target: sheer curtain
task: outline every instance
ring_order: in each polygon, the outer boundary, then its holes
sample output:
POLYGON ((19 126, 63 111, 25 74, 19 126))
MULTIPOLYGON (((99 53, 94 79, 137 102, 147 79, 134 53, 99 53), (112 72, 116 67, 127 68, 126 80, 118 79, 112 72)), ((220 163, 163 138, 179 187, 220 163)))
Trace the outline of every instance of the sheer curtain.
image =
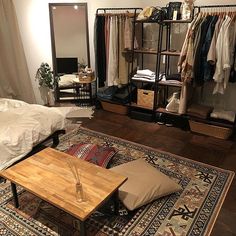
POLYGON ((15 10, 12 0, 0 0, 0 97, 4 97, 17 99, 25 101, 31 103, 35 103, 35 98, 26 60, 22 43, 15 10))

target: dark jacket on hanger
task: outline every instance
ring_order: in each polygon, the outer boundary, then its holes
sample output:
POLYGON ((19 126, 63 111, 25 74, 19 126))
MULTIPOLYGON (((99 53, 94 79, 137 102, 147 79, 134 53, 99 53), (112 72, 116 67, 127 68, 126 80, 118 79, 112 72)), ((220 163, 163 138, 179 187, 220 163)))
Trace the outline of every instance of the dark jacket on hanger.
POLYGON ((235 83, 236 81, 236 45, 235 48, 234 53, 234 57, 233 61, 234 61, 231 71, 230 75, 229 82, 235 83))
POLYGON ((217 16, 213 16, 209 26, 207 32, 206 36, 205 41, 202 48, 202 57, 203 63, 204 77, 204 81, 208 81, 213 79, 214 72, 216 67, 208 62, 207 61, 207 55, 210 48, 211 43, 215 28, 216 23, 219 17, 217 16))
POLYGON ((201 26, 199 30, 201 30, 201 34, 199 42, 197 46, 195 59, 194 64, 194 82, 195 84, 200 86, 203 85, 204 81, 204 72, 203 68, 204 64, 202 58, 203 60, 202 48, 205 41, 206 35, 213 16, 207 16, 201 25, 201 26))
POLYGON ((101 87, 105 86, 106 76, 106 56, 105 37, 105 16, 99 15, 97 15, 95 21, 95 44, 95 51, 96 63, 97 75, 99 86, 100 87, 101 87))

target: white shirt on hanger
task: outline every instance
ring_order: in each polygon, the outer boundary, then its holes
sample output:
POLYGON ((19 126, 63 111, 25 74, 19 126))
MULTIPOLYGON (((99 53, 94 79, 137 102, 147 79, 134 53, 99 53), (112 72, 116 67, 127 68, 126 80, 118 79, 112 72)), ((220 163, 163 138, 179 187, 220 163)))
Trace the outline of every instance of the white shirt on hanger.
POLYGON ((225 74, 223 68, 223 59, 225 39, 225 33, 227 28, 231 21, 231 18, 228 16, 226 16, 224 22, 223 22, 221 27, 219 33, 216 44, 216 59, 217 59, 215 72, 213 78, 216 83, 213 93, 214 94, 219 93, 224 94, 224 80, 225 74))
POLYGON ((234 53, 235 47, 235 21, 233 21, 231 20, 225 31, 224 42, 225 48, 224 46, 223 54, 223 58, 222 63, 223 61, 224 79, 224 89, 226 89, 229 80, 231 68, 233 64, 234 53))

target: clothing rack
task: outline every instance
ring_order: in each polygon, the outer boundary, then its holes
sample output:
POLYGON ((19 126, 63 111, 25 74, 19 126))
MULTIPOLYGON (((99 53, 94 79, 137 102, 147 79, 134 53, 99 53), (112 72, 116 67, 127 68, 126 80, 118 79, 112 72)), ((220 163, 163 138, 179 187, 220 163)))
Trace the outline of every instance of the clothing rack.
MULTIPOLYGON (((143 10, 142 8, 134 7, 114 7, 115 8, 111 7, 113 8, 97 8, 96 12, 96 16, 97 20, 98 18, 102 19, 104 17, 106 18, 112 16, 119 17, 123 18, 124 15, 124 18, 128 18, 130 19, 134 18, 143 10)), ((107 62, 103 61, 104 62, 100 63, 100 67, 101 67, 105 66, 103 64, 107 62)), ((103 48, 99 48, 103 51, 105 49, 103 48)), ((101 76, 99 78, 103 78, 106 76, 101 76)), ((105 42, 100 42, 103 46, 104 47, 103 43, 105 42)), ((102 68, 101 71, 100 69, 101 73, 102 73, 102 68)), ((105 41, 104 39, 103 41, 105 41)), ((100 85, 99 87, 101 87, 100 85)))
POLYGON ((236 4, 229 4, 225 5, 210 5, 196 6, 194 7, 198 9, 198 13, 199 11, 200 13, 201 9, 210 8, 225 8, 232 7, 236 7, 236 4))
MULTIPOLYGON (((231 11, 231 9, 234 11, 236 11, 236 4, 221 4, 216 5, 209 5, 195 6, 194 8, 196 11, 196 13, 203 13, 208 11, 209 9, 209 13, 212 9, 214 9, 215 7, 216 11, 223 12, 231 11)), ((228 128, 232 128, 234 132, 236 129, 236 120, 232 123, 224 120, 218 119, 219 120, 209 119, 203 119, 189 116, 188 119, 192 118, 194 121, 211 125, 223 127, 228 128)))
POLYGON ((141 8, 97 8, 96 13, 96 15, 111 13, 110 14, 114 13, 109 11, 127 11, 125 12, 133 11, 133 14, 136 15, 138 11, 144 10, 141 8), (99 11, 103 11, 103 13, 99 13, 99 11), (108 11, 110 12, 107 12, 108 11))

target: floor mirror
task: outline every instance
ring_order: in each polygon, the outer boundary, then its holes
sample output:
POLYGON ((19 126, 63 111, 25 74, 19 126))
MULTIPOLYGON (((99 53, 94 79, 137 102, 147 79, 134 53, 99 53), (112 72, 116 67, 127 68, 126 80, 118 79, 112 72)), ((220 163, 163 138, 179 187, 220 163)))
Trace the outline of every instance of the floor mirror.
POLYGON ((56 86, 55 97, 58 102, 63 97, 64 99, 71 100, 75 97, 73 86, 73 80, 76 75, 81 67, 90 66, 89 39, 88 28, 88 24, 87 3, 49 3, 50 24, 51 34, 52 57, 53 67, 54 76, 60 76, 60 82, 56 86))

